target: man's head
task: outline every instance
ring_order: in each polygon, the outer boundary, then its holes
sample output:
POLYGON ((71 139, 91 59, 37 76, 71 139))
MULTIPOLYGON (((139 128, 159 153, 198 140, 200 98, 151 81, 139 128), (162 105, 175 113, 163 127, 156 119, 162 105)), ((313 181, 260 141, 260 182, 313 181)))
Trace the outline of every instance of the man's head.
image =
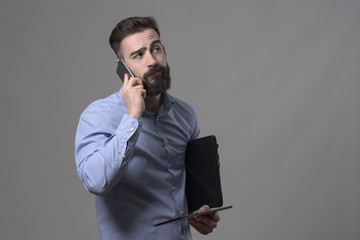
POLYGON ((136 77, 139 77, 143 79, 144 87, 147 91, 147 96, 157 95, 170 88, 170 78, 169 67, 167 63, 165 49, 160 40, 160 33, 155 19, 151 17, 132 17, 123 20, 114 28, 109 39, 110 45, 115 52, 118 58, 123 58, 136 77))
POLYGON ((135 33, 141 32, 145 30, 146 29, 153 29, 158 35, 160 38, 160 32, 156 21, 153 17, 149 16, 151 17, 133 17, 127 18, 119 22, 114 29, 113 29, 109 39, 110 46, 111 46, 118 58, 122 57, 121 48, 121 43, 124 38, 135 33))

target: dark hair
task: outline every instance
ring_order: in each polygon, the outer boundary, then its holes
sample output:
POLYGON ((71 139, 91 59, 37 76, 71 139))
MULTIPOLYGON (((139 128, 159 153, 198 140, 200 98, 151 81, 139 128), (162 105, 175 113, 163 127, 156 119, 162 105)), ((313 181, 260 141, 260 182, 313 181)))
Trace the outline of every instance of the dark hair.
POLYGON ((147 17, 133 17, 127 18, 119 22, 116 26, 112 31, 110 36, 109 41, 111 47, 114 51, 117 56, 121 55, 120 50, 120 45, 123 39, 128 36, 135 33, 141 32, 145 30, 150 28, 155 30, 160 37, 160 33, 156 20, 151 16, 147 17))

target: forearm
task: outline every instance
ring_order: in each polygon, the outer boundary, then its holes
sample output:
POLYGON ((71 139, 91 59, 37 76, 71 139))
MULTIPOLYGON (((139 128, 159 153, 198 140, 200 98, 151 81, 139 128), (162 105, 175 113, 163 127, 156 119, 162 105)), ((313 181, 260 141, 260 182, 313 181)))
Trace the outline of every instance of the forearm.
POLYGON ((97 132, 93 132, 82 137, 84 134, 78 132, 76 148, 76 155, 77 171, 80 179, 85 187, 88 191, 98 195, 103 195, 117 183, 121 177, 126 167, 127 160, 131 158, 141 128, 141 123, 126 115, 114 133, 110 136, 106 137, 103 133, 97 132))

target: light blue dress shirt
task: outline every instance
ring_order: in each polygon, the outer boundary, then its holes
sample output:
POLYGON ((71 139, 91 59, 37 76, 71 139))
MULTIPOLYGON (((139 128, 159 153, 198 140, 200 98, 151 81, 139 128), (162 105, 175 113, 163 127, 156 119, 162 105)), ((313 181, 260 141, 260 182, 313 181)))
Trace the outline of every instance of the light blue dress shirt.
POLYGON ((157 240, 164 239, 191 239, 190 227, 186 221, 178 221, 156 227, 153 224, 186 214, 187 208, 185 193, 185 171, 184 162, 186 146, 188 141, 199 136, 199 126, 195 111, 190 105, 172 96, 168 93, 164 94, 163 103, 157 115, 151 112, 145 111, 139 121, 128 115, 126 106, 121 97, 122 88, 119 92, 115 93, 104 99, 98 100, 88 106, 80 116, 75 143, 75 157, 78 175, 83 184, 88 191, 96 195, 96 207, 98 222, 101 238, 105 240, 126 239, 126 240, 137 239, 157 240))

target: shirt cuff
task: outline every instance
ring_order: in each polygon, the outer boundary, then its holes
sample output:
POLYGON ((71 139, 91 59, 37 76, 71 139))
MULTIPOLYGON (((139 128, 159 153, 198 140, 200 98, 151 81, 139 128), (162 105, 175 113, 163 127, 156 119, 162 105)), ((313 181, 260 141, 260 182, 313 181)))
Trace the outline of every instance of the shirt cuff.
POLYGON ((125 114, 122 119, 120 123, 116 132, 116 134, 120 136, 124 139, 129 140, 134 137, 138 135, 139 135, 141 127, 141 122, 127 114, 125 114))

